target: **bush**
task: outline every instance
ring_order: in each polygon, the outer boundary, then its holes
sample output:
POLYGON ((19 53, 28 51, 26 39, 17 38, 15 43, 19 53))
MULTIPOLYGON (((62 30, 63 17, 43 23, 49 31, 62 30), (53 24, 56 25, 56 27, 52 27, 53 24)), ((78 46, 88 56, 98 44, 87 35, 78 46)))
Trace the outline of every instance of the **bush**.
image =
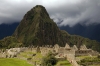
POLYGON ((99 55, 96 57, 100 59, 100 55, 99 55))
POLYGON ((42 59, 42 61, 41 65, 44 66, 54 66, 57 62, 57 60, 51 52, 49 52, 47 56, 42 59))

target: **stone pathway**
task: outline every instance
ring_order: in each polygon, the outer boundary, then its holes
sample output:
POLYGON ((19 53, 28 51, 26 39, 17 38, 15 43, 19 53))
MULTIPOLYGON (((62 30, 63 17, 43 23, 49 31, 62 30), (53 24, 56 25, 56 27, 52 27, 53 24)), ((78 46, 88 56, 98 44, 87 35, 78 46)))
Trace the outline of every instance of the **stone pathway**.
POLYGON ((75 56, 71 54, 69 54, 67 55, 67 59, 72 65, 73 66, 79 66, 75 59, 75 56))

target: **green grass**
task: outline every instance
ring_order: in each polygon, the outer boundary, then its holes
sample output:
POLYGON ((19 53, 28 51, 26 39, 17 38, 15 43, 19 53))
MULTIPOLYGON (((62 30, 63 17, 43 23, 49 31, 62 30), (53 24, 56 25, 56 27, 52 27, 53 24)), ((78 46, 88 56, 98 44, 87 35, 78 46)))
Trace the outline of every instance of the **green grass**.
POLYGON ((20 52, 20 56, 27 58, 29 58, 33 55, 31 54, 35 54, 31 51, 26 51, 21 53, 20 52))
POLYGON ((78 58, 83 58, 79 61, 77 62, 81 65, 88 66, 86 65, 91 66, 98 66, 99 65, 100 66, 100 58, 99 58, 95 56, 91 57, 87 56, 88 57, 82 56, 78 58))
POLYGON ((58 63, 54 66, 60 66, 58 65, 67 66, 73 66, 66 60, 64 61, 58 61, 58 63))
POLYGON ((36 62, 40 64, 41 62, 41 60, 43 56, 42 57, 41 53, 35 53, 29 50, 25 50, 27 51, 22 52, 17 56, 19 57, 23 57, 27 59, 28 58, 32 58, 29 60, 28 61, 33 63, 36 62), (37 54, 34 56, 32 56, 33 54, 37 54))
POLYGON ((40 54, 42 53, 36 53, 36 57, 35 55, 32 59, 32 62, 36 62, 35 61, 40 64, 41 63, 41 59, 44 57, 40 54))
POLYGON ((15 58, 0 58, 0 66, 32 66, 32 65, 27 63, 27 61, 15 58))
MULTIPOLYGON (((91 57, 89 56, 79 56, 75 58, 79 58, 81 60, 85 58, 91 57)), ((96 58, 96 56, 92 56, 92 58, 96 58)))

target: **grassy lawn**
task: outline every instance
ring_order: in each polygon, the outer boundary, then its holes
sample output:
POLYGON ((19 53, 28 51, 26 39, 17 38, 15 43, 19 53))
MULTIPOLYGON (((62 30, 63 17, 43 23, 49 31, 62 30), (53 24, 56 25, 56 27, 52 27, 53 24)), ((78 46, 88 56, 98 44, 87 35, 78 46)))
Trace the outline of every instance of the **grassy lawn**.
POLYGON ((27 61, 15 58, 0 58, 0 66, 32 66, 32 65, 27 63, 27 61))
POLYGON ((19 58, 23 57, 27 59, 28 58, 32 58, 29 60, 28 61, 32 63, 36 62, 38 64, 42 63, 41 62, 41 60, 43 56, 42 57, 41 53, 35 53, 29 50, 22 52, 18 55, 19 58), (35 56, 31 56, 34 54, 37 54, 35 56))
POLYGON ((28 51, 24 51, 26 52, 22 52, 21 51, 20 56, 27 58, 31 57, 33 53, 34 52, 28 51))
MULTIPOLYGON (((79 56, 75 58, 79 59, 82 60, 82 59, 90 57, 91 56, 79 56)), ((92 56, 92 58, 95 58, 97 56, 92 56)))
POLYGON ((66 60, 64 61, 58 61, 58 63, 54 66, 60 66, 58 65, 65 66, 73 66, 66 60))
POLYGON ((39 64, 41 63, 41 59, 44 57, 40 54, 42 53, 36 53, 36 57, 35 55, 32 59, 32 62, 36 62, 35 61, 39 64))
MULTIPOLYGON (((79 56, 79 58, 83 59, 89 57, 91 56, 89 56, 79 56)), ((93 57, 95 58, 97 56, 92 56, 93 57)))

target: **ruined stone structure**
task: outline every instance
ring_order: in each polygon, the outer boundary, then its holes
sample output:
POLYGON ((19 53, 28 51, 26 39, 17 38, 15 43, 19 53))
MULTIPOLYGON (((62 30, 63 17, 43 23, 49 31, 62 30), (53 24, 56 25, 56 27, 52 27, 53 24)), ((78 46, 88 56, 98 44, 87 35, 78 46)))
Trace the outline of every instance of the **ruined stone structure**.
POLYGON ((99 53, 96 51, 91 50, 93 49, 86 49, 88 48, 84 45, 80 46, 79 50, 76 50, 75 52, 75 56, 97 56, 99 53))
POLYGON ((55 46, 50 45, 46 45, 42 46, 38 47, 40 46, 34 47, 35 46, 26 47, 16 48, 12 48, 4 50, 0 50, 0 57, 5 58, 10 58, 17 57, 17 55, 21 52, 26 51, 24 52, 31 51, 34 53, 40 53, 44 56, 48 54, 50 52, 54 53, 56 58, 59 60, 66 60, 66 59, 70 62, 72 62, 70 63, 74 66, 79 66, 77 62, 76 61, 75 55, 76 56, 96 56, 100 54, 98 52, 91 49, 89 49, 84 45, 80 46, 80 48, 77 48, 76 44, 75 46, 74 44, 71 48, 69 45, 70 44, 65 43, 67 44, 63 47, 62 47, 57 44, 53 45, 55 46))
MULTIPOLYGON (((67 57, 68 56, 72 56, 73 54, 73 58, 75 56, 88 56, 92 55, 92 56, 100 54, 96 51, 91 50, 93 49, 86 49, 88 48, 84 45, 80 46, 80 47, 79 51, 76 45, 75 45, 72 47, 71 47, 66 43, 65 47, 62 47, 57 44, 53 45, 55 46, 50 45, 40 46, 42 47, 37 46, 39 47, 34 47, 34 46, 30 48, 29 46, 29 48, 32 52, 37 53, 39 52, 40 53, 44 56, 47 54, 49 54, 47 53, 51 51, 53 53, 57 53, 56 57, 59 58, 67 57)), ((21 47, 23 48, 14 48, 6 49, 5 51, 1 50, 0 51, 0 57, 14 57, 15 56, 22 51, 24 51, 26 48, 28 51, 28 47, 24 48, 26 47, 21 47)))
POLYGON ((5 58, 12 58, 18 56, 16 55, 25 50, 25 47, 21 48, 13 48, 7 49, 3 51, 0 52, 0 57, 5 58))

